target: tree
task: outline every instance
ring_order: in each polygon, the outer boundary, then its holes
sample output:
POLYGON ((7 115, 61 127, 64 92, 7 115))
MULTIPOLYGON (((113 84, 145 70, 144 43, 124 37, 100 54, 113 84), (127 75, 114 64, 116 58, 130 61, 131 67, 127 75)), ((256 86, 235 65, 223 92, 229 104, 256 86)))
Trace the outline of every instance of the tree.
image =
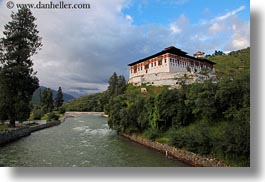
POLYGON ((58 109, 58 108, 62 106, 64 101, 63 99, 63 95, 61 87, 60 86, 57 92, 57 95, 56 95, 54 103, 54 107, 58 109))
POLYGON ((116 88, 116 95, 119 95, 124 93, 126 89, 126 81, 124 76, 120 75, 118 78, 116 88))
POLYGON ((41 39, 38 35, 37 25, 34 23, 36 19, 28 8, 20 8, 17 13, 12 13, 11 16, 12 20, 5 25, 3 35, 4 33, 4 37, 0 40, 1 54, 1 68, 0 77, 1 97, 0 102, 2 102, 2 109, 0 112, 4 112, 9 120, 11 127, 15 127, 15 121, 17 120, 22 121, 28 118, 31 110, 30 102, 34 91, 39 87, 38 79, 32 67, 33 66, 33 62, 31 58, 35 53, 36 55, 38 49, 42 46, 41 39))
POLYGON ((108 90, 110 96, 114 96, 116 94, 116 90, 117 86, 116 88, 118 80, 118 77, 115 71, 111 77, 110 76, 108 90))
POLYGON ((46 88, 48 89, 44 89, 42 92, 41 97, 41 105, 43 108, 45 113, 50 112, 52 111, 54 107, 53 100, 53 94, 51 89, 50 88, 46 88))

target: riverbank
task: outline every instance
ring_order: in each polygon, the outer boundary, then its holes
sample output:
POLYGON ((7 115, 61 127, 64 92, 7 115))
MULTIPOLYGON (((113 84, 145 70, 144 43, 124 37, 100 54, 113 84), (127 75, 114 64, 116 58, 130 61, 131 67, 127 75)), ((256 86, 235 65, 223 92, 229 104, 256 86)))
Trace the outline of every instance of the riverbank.
POLYGON ((74 112, 65 112, 63 117, 61 118, 60 119, 61 122, 64 122, 67 118, 76 117, 87 115, 103 115, 101 116, 105 117, 107 116, 103 113, 105 112, 78 112, 72 111, 74 112))
POLYGON ((194 153, 180 149, 162 143, 154 142, 136 135, 129 135, 123 134, 121 135, 135 142, 160 152, 166 155, 167 157, 176 159, 185 163, 191 165, 195 167, 231 167, 223 162, 213 158, 204 157, 194 153))
POLYGON ((25 137, 31 135, 31 133, 37 131, 48 128, 54 126, 58 125, 62 122, 58 121, 53 121, 49 122, 45 122, 47 123, 31 126, 27 126, 27 125, 20 128, 15 129, 11 130, 3 131, 0 132, 0 146, 14 141, 19 139, 23 137, 25 137))
POLYGON ((104 115, 104 112, 65 112, 64 115, 64 117, 76 117, 86 115, 104 115))

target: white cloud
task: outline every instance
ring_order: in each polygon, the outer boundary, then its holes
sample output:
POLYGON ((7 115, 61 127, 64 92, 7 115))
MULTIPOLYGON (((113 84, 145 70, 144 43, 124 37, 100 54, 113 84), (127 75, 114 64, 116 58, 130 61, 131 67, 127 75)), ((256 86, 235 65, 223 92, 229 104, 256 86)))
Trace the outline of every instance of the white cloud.
POLYGON ((232 25, 232 31, 231 42, 227 47, 228 50, 236 50, 248 47, 249 45, 250 47, 250 28, 249 23, 240 22, 240 21, 232 25))
POLYGON ((212 21, 222 21, 232 16, 237 14, 239 12, 244 10, 245 8, 245 6, 240 6, 240 7, 225 14, 226 15, 219 16, 213 19, 212 21))
POLYGON ((209 28, 209 31, 213 33, 218 33, 216 32, 222 31, 223 27, 218 23, 217 22, 213 23, 209 28))
POLYGON ((126 15, 126 19, 131 23, 133 23, 133 19, 132 16, 128 15, 126 15))
POLYGON ((174 22, 170 24, 170 29, 172 33, 178 34, 182 32, 182 29, 186 29, 185 28, 188 23, 188 20, 183 13, 182 15, 180 15, 178 19, 174 22))
POLYGON ((181 33, 181 29, 178 27, 179 26, 174 23, 170 25, 170 29, 172 32, 173 33, 181 33))

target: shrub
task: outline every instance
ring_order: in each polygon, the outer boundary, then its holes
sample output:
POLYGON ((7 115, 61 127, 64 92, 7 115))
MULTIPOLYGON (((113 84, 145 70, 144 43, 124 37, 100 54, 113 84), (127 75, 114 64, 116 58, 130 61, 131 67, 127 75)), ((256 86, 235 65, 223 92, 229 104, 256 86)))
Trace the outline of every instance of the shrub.
POLYGON ((161 137, 161 132, 157 129, 149 128, 144 134, 147 138, 153 141, 157 138, 161 137))
POLYGON ((36 107, 37 108, 34 108, 32 112, 33 120, 40 120, 43 115, 44 115, 44 111, 40 108, 36 107))
POLYGON ((57 120, 59 119, 59 116, 54 113, 55 112, 52 112, 48 113, 48 121, 57 120))
POLYGON ((66 110, 65 109, 64 107, 59 107, 58 111, 60 115, 61 114, 64 114, 66 110))

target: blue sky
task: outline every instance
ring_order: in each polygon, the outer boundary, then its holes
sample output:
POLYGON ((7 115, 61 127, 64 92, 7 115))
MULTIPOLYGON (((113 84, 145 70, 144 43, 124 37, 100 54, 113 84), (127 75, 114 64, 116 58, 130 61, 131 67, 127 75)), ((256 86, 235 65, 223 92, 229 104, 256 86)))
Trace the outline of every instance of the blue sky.
POLYGON ((243 12, 242 10, 238 15, 241 19, 245 20, 249 20, 250 16, 250 0, 224 0, 220 1, 214 0, 133 0, 129 3, 128 7, 124 8, 123 13, 130 15, 133 19, 133 24, 137 25, 152 24, 158 24, 165 25, 175 20, 179 15, 183 14, 189 18, 190 23, 194 24, 198 23, 203 20, 207 19, 211 19, 217 16, 221 16, 226 13, 230 11, 234 10, 242 6, 246 7, 243 12))
MULTIPOLYGON (((127 79, 129 74, 128 64, 158 52, 169 46, 174 46, 181 49, 191 55, 198 51, 202 51, 207 54, 211 54, 216 50, 227 52, 242 49, 250 46, 250 18, 249 1, 245 0, 125 0, 63 0, 67 3, 90 3, 92 9, 86 10, 44 10, 32 9, 32 13, 37 19, 36 23, 42 39, 43 46, 41 51, 33 58, 34 62, 34 69, 37 73, 41 85, 55 89, 61 86, 65 92, 77 96, 100 92, 106 89, 108 85, 108 78, 115 72, 124 75, 127 79)), ((6 7, 6 3, 10 0, 0 0, 0 36, 1 38, 4 25, 10 20, 11 11, 16 11, 16 9, 11 10, 6 7)), ((35 0, 13 0, 14 3, 39 3, 35 0)), ((51 0, 41 0, 42 3, 49 3, 51 0)), ((55 3, 62 0, 52 0, 55 3)))

